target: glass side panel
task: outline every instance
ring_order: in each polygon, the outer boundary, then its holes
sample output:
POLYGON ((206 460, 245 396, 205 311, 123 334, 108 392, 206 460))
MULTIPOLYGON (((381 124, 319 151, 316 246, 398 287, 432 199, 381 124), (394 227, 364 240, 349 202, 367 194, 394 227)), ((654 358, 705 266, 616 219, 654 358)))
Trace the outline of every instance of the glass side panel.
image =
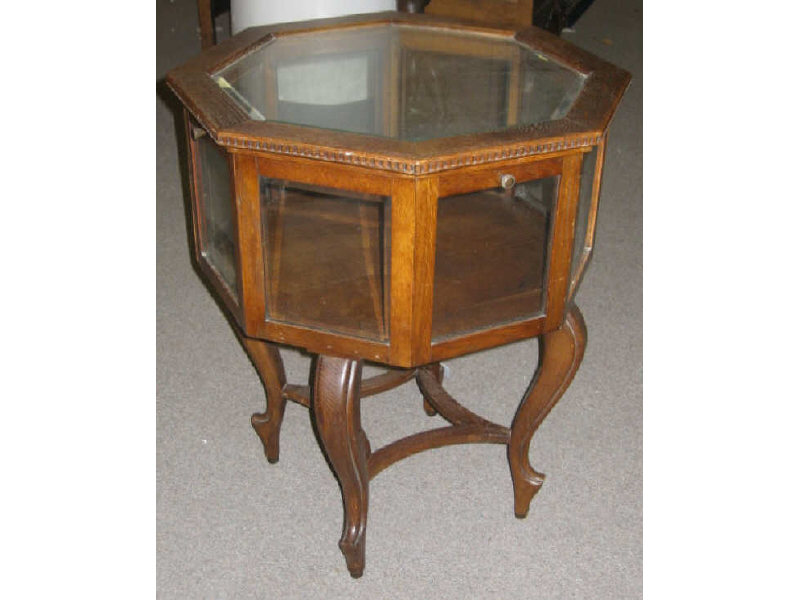
POLYGON ((555 176, 518 184, 509 191, 499 188, 440 198, 438 204, 436 254, 434 280, 432 336, 434 340, 544 314, 551 227, 557 196, 559 177, 555 176))
POLYGON ((529 51, 521 54, 521 82, 519 123, 532 124, 561 119, 566 116, 583 86, 584 78, 541 55, 529 51))
POLYGON ((574 281, 577 275, 586 243, 586 237, 591 210, 592 192, 593 182, 597 159, 597 147, 595 146, 592 151, 584 155, 582 164, 578 210, 577 209, 570 278, 570 282, 574 281))
POLYGON ((397 25, 379 25, 281 36, 273 39, 212 75, 217 84, 256 120, 267 120, 409 140, 419 140, 501 130, 559 119, 567 114, 584 84, 585 76, 508 37, 419 26, 397 25))
POLYGON ((200 193, 201 252, 210 265, 218 272, 224 282, 230 289, 234 298, 238 297, 236 293, 237 288, 235 251, 234 218, 232 204, 232 190, 230 169, 226 153, 215 144, 206 134, 196 142, 200 193))
POLYGON ((381 341, 389 340, 389 306, 390 198, 339 190, 262 177, 260 183, 267 309, 266 319, 296 324, 381 341))

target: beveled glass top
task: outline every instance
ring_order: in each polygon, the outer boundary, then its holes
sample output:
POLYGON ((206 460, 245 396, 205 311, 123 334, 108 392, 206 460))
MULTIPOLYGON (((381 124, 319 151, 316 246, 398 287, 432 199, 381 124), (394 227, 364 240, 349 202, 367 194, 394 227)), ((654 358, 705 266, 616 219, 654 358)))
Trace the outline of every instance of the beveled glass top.
POLYGON ((506 130, 564 118, 584 85, 585 76, 508 37, 431 27, 385 24, 278 36, 211 75, 218 85, 248 113, 251 119, 280 122, 412 141, 506 130))

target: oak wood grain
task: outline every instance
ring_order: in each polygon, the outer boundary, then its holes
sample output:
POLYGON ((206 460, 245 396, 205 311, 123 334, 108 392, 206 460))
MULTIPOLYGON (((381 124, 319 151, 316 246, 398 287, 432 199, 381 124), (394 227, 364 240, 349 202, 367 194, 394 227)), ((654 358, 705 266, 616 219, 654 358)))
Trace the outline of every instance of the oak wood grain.
MULTIPOLYGON (((394 388, 414 378, 416 374, 416 369, 390 369, 387 372, 362 380, 360 391, 360 397, 364 398, 381 393, 394 388)), ((283 396, 287 399, 293 401, 310 408, 311 391, 308 385, 287 384, 283 386, 283 396)))
POLYGON ((281 357, 277 346, 268 342, 239 334, 239 338, 253 363, 265 388, 267 399, 267 407, 265 413, 254 413, 251 418, 251 423, 262 442, 267 460, 271 463, 276 463, 279 458, 279 438, 286 402, 283 392, 286 382, 286 377, 281 357))
POLYGON ((531 500, 544 481, 544 475, 534 470, 530 465, 529 454, 531 439, 536 430, 570 384, 582 360, 586 342, 586 328, 582 315, 576 306, 572 305, 568 311, 563 325, 557 330, 548 332, 539 338, 540 357, 538 367, 531 384, 525 394, 513 421, 507 452, 514 490, 515 516, 523 518, 527 515, 531 500))
POLYGON ((341 486, 344 509, 344 524, 339 546, 345 557, 351 576, 357 578, 363 574, 365 558, 365 540, 367 519, 369 475, 367 461, 370 452, 368 441, 361 427, 360 414, 360 386, 362 361, 321 355, 317 358, 314 380, 314 392, 312 406, 316 428, 325 452, 341 486))
POLYGON ((551 238, 547 289, 546 330, 556 329, 560 325, 564 317, 564 311, 569 282, 575 224, 580 187, 580 173, 582 158, 580 154, 573 154, 564 157, 556 207, 551 238))

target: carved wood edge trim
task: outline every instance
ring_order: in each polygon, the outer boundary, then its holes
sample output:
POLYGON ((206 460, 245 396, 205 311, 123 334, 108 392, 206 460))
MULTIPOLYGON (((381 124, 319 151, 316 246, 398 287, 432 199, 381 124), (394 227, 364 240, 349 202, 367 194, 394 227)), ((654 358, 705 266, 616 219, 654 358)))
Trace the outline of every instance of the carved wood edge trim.
POLYGON ((334 148, 308 143, 299 142, 295 139, 269 138, 245 134, 234 129, 251 121, 229 97, 222 98, 233 108, 233 125, 222 126, 205 120, 191 101, 176 84, 167 79, 167 85, 179 98, 194 120, 204 128, 215 143, 221 146, 250 151, 267 152, 280 155, 301 157, 348 165, 355 165, 384 171, 415 175, 431 174, 464 167, 566 151, 577 148, 591 147, 601 143, 605 131, 593 131, 549 136, 530 142, 507 142, 473 151, 467 150, 449 155, 426 159, 416 159, 399 156, 390 156, 373 152, 334 148))
MULTIPOLYGON (((209 135, 215 143, 221 146, 226 146, 220 139, 220 134, 221 126, 215 119, 206 119, 197 108, 195 104, 188 95, 184 93, 182 87, 174 82, 168 77, 165 83, 181 102, 182 106, 201 127, 207 131, 209 135)), ((223 98, 223 101, 227 103, 231 112, 231 117, 235 123, 246 122, 249 118, 239 106, 232 100, 228 98, 223 98)))
MULTIPOLYGON (((384 373, 365 379, 361 383, 360 397, 362 398, 381 393, 399 386, 411 380, 417 373, 417 369, 393 369, 384 373)), ((310 407, 310 400, 311 394, 309 385, 299 385, 286 383, 282 389, 282 394, 285 399, 293 401, 306 407, 310 407)))
POLYGON ((369 454, 367 465, 370 480, 391 465, 398 461, 423 451, 450 445, 470 443, 488 443, 507 444, 510 438, 510 430, 506 427, 494 424, 488 426, 471 424, 467 425, 447 426, 440 428, 421 432, 399 439, 369 454))
POLYGON ((472 151, 467 151, 449 156, 430 159, 407 159, 382 155, 373 153, 335 149, 293 141, 269 140, 252 137, 246 137, 223 132, 217 135, 212 131, 208 131, 217 144, 232 148, 300 157, 411 175, 426 175, 464 167, 566 151, 573 149, 591 147, 598 144, 604 138, 601 132, 553 137, 529 143, 514 143, 472 151))

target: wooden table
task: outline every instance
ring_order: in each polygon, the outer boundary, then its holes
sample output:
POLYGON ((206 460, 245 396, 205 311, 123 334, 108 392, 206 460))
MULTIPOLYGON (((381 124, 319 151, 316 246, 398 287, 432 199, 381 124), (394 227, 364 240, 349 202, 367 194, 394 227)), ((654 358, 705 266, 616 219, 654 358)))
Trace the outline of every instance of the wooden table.
POLYGON ((629 74, 539 29, 513 31, 401 13, 380 14, 248 29, 169 73, 167 81, 183 104, 191 165, 192 203, 196 265, 234 319, 238 332, 266 387, 267 410, 251 418, 270 462, 278 461, 280 425, 287 399, 311 408, 320 440, 341 485, 345 520, 340 546, 354 578, 363 573, 369 479, 396 461, 427 449, 462 443, 505 444, 514 488, 515 515, 524 517, 545 476, 532 469, 528 455, 532 434, 567 388, 581 361, 586 339, 585 325, 573 298, 592 251, 607 128, 630 78, 629 74), (460 405, 442 388, 442 360, 536 335, 540 343, 539 366, 510 427, 489 422, 460 405), (415 434, 373 451, 360 423, 359 400, 413 379, 420 388, 425 412, 442 416, 451 425, 415 434), (316 355, 310 386, 287 383, 278 344, 300 347, 316 355), (388 366, 386 374, 361 381, 363 360, 388 366))

